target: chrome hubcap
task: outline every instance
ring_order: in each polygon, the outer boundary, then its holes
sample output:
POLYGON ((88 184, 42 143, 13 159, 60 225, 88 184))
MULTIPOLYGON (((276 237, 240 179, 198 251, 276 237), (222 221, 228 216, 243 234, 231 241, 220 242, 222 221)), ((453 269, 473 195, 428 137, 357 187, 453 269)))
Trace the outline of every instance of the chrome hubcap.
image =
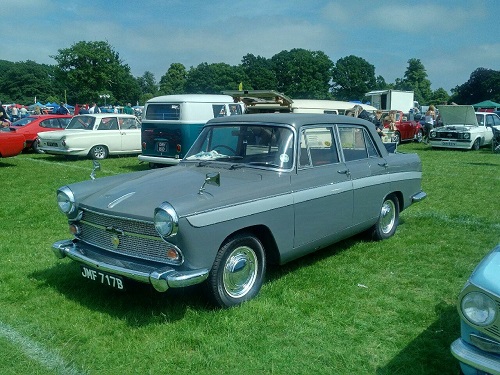
POLYGON ((257 276, 258 260, 254 251, 250 248, 246 246, 235 248, 227 259, 223 272, 223 286, 228 295, 234 298, 238 298, 244 296, 251 289, 255 282, 257 276))
POLYGON ((391 200, 386 200, 383 205, 381 211, 380 227, 381 231, 385 234, 389 233, 392 229, 394 225, 395 221, 395 206, 393 201, 391 200))

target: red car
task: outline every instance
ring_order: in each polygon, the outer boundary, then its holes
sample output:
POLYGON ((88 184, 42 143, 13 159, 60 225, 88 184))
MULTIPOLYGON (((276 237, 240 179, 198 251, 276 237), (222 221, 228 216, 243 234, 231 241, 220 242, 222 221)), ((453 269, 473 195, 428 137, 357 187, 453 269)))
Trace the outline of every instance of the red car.
POLYGON ((18 132, 10 131, 0 130, 0 157, 3 158, 8 157, 15 156, 22 152, 22 151, 26 146, 25 137, 21 134, 16 133, 18 132))
POLYGON ((37 148, 38 144, 37 139, 38 138, 37 133, 48 131, 63 130, 67 125, 73 116, 69 115, 30 115, 32 116, 25 117, 13 123, 10 127, 11 129, 15 129, 16 133, 24 135, 26 142, 26 148, 32 148, 37 152, 39 152, 37 148))

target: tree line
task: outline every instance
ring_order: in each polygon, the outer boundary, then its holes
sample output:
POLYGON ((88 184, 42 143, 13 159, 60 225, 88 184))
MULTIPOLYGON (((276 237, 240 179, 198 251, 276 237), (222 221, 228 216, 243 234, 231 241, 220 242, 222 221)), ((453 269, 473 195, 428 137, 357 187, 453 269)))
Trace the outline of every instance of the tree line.
POLYGON ((150 98, 161 95, 192 93, 217 94, 224 90, 234 90, 241 86, 247 90, 275 90, 293 98, 310 99, 363 100, 366 93, 373 90, 392 89, 414 91, 416 100, 421 104, 440 104, 444 102, 455 102, 461 104, 472 104, 485 100, 500 101, 500 71, 478 68, 472 72, 468 81, 451 90, 451 96, 443 87, 433 91, 424 66, 418 58, 410 58, 403 77, 390 84, 380 75, 375 76, 375 67, 363 58, 352 55, 341 58, 334 63, 324 52, 296 48, 289 51, 281 51, 269 59, 251 54, 243 56, 240 64, 234 66, 224 63, 203 63, 188 69, 181 63, 172 63, 158 83, 153 73, 147 71, 140 77, 133 76, 128 65, 121 60, 119 55, 109 43, 104 41, 87 42, 80 41, 67 48, 59 49, 57 55, 50 56, 56 61, 56 65, 39 64, 33 61, 15 62, 0 60, 0 99, 5 103, 13 102, 28 105, 34 103, 35 98, 42 103, 63 101, 71 104, 95 102, 103 104, 103 94, 109 104, 123 105, 128 102, 143 104, 150 98))

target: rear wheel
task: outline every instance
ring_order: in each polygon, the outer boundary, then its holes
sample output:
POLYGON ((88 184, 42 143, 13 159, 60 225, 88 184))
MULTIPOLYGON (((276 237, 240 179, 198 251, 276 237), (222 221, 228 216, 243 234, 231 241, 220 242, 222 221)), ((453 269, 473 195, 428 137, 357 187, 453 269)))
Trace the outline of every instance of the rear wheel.
POLYGON ((246 234, 240 234, 229 239, 218 251, 207 282, 210 293, 215 303, 222 307, 229 307, 234 306, 251 299, 257 295, 263 283, 266 268, 265 261, 265 254, 263 246, 259 240, 252 235, 246 234))
POLYGON ((37 137, 33 142, 31 147, 35 153, 38 153, 41 154, 45 152, 39 148, 39 140, 37 137))
POLYGON ((374 240, 383 240, 389 238, 395 234, 399 221, 399 201, 394 195, 390 195, 385 198, 382 205, 377 223, 373 226, 372 231, 372 236, 374 240))
POLYGON ((97 145, 97 146, 92 147, 90 151, 89 152, 89 157, 93 159, 100 160, 107 158, 108 154, 108 150, 106 146, 101 145, 97 145))
POLYGON ((400 144, 401 140, 401 135, 399 131, 395 131, 393 135, 392 136, 392 142, 394 142, 398 145, 400 144))
POLYGON ((417 143, 421 143, 423 140, 423 132, 420 128, 415 136, 415 140, 417 143))

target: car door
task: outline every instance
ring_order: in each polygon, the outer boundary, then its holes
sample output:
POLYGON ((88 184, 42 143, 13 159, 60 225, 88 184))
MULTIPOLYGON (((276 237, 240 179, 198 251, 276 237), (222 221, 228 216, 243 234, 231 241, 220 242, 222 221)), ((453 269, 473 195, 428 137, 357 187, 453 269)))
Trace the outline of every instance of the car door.
POLYGON ((100 121, 92 135, 91 146, 100 145, 106 145, 110 153, 120 152, 122 148, 121 134, 119 129, 117 117, 113 116, 109 116, 107 117, 102 117, 100 121))
POLYGON ((119 122, 121 139, 121 151, 126 152, 132 152, 130 151, 141 152, 141 136, 140 123, 134 118, 119 118, 119 122))
POLYGON ((352 221, 352 226, 361 225, 367 222, 371 222, 378 217, 381 205, 387 191, 390 181, 388 177, 388 167, 387 163, 375 146, 374 142, 366 128, 354 125, 339 125, 338 128, 340 144, 340 148, 346 168, 348 174, 353 184, 353 198, 352 221))
POLYGON ((496 126, 500 125, 494 120, 499 117, 492 113, 490 114, 486 114, 486 120, 485 118, 486 128, 484 134, 485 134, 484 139, 484 144, 491 144, 493 137, 493 133, 492 126, 496 126))
POLYGON ((304 128, 299 135, 298 165, 297 174, 292 176, 291 180, 293 192, 295 219, 295 227, 294 248, 301 247, 313 242, 321 242, 340 234, 351 225, 353 200, 352 183, 346 169, 345 163, 340 161, 337 144, 335 139, 333 126, 325 125, 320 125, 304 128))

